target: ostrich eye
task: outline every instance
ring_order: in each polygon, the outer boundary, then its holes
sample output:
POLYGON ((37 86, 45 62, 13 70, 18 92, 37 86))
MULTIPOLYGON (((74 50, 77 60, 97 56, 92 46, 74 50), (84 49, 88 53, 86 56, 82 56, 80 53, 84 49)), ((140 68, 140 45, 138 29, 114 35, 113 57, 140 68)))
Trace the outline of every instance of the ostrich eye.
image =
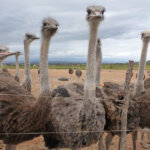
POLYGON ((88 15, 92 14, 91 13, 91 10, 87 10, 88 15))
POLYGON ((27 35, 27 36, 29 39, 33 37, 31 35, 27 35))
POLYGON ((105 11, 105 10, 104 8, 102 11, 102 15, 105 11))
POLYGON ((43 26, 46 26, 47 24, 48 23, 43 23, 43 26))

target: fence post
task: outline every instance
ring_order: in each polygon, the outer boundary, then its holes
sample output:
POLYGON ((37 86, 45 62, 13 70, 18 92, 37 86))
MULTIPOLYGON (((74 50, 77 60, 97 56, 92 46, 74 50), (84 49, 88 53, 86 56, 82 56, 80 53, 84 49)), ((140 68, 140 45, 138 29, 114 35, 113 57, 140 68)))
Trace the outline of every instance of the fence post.
POLYGON ((129 104, 130 96, 130 90, 129 92, 130 87, 130 83, 133 73, 133 69, 134 61, 129 61, 128 69, 127 69, 125 82, 124 87, 124 102, 122 110, 121 119, 121 135, 120 139, 119 148, 121 150, 126 150, 126 140, 127 124, 127 116, 129 104))

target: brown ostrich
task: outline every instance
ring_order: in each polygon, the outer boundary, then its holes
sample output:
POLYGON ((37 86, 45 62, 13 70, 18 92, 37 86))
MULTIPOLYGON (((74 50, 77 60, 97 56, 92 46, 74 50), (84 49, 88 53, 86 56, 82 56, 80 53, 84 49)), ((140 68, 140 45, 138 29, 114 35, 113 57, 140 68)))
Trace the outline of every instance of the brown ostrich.
POLYGON ((79 80, 82 75, 82 71, 79 69, 78 68, 75 72, 75 73, 78 78, 78 82, 79 80))
POLYGON ((68 73, 69 71, 70 78, 71 80, 71 75, 72 75, 74 71, 73 68, 69 68, 68 73))
POLYGON ((49 44, 50 40, 57 30, 57 23, 54 19, 50 18, 47 18, 43 20, 42 31, 42 41, 40 57, 40 68, 41 72, 40 79, 41 77, 40 83, 41 87, 40 88, 40 94, 38 99, 35 103, 35 98, 27 91, 15 81, 9 73, 1 73, 0 76, 0 104, 1 108, 0 115, 0 134, 0 139, 1 139, 7 144, 6 149, 7 150, 15 150, 16 144, 17 144, 24 141, 33 139, 34 137, 39 136, 40 132, 44 132, 45 130, 45 126, 48 122, 50 120, 51 104, 51 98, 48 75, 48 54, 49 44), (31 133, 35 133, 38 132, 37 134, 33 134, 31 133))
POLYGON ((16 55, 16 74, 14 78, 17 82, 20 82, 20 78, 19 67, 19 63, 18 58, 21 54, 21 52, 17 51, 15 57, 16 55))
POLYGON ((105 123, 105 112, 101 103, 101 100, 95 97, 95 74, 96 58, 96 45, 98 29, 100 23, 103 19, 104 8, 100 6, 92 6, 87 9, 88 14, 87 15, 87 20, 89 24, 90 29, 89 42, 88 54, 87 67, 86 77, 84 89, 84 96, 79 95, 77 96, 70 95, 69 97, 57 96, 52 99, 52 104, 51 119, 47 127, 47 131, 52 133, 44 135, 45 145, 50 148, 78 148, 85 147, 97 142, 103 134, 103 130, 105 123))
POLYGON ((31 92, 31 86, 32 86, 31 82, 30 67, 30 61, 29 48, 30 44, 35 40, 39 39, 39 38, 35 36, 36 35, 30 33, 26 33, 25 35, 24 42, 24 52, 25 60, 24 58, 25 64, 24 62, 25 66, 24 75, 24 80, 22 86, 30 92, 31 92))

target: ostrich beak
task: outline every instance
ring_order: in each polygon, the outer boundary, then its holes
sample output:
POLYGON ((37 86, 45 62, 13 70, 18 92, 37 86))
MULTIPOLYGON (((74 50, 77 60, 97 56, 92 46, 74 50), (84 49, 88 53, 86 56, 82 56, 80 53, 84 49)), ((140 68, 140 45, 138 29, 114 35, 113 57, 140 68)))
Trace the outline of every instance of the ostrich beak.
POLYGON ((45 29, 49 30, 54 29, 58 29, 58 27, 54 25, 49 25, 51 26, 46 26, 45 29))
POLYGON ((98 12, 96 12, 95 15, 95 17, 99 18, 103 18, 103 14, 102 14, 98 12))
POLYGON ((39 37, 35 37, 33 38, 34 40, 41 39, 39 37))

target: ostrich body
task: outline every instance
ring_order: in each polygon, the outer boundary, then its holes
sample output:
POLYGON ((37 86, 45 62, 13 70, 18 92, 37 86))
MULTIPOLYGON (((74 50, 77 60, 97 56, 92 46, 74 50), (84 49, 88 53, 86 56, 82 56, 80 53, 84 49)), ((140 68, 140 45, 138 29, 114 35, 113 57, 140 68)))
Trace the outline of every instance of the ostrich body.
POLYGON ((81 77, 82 73, 82 71, 78 69, 75 71, 76 76, 79 78, 81 77))
POLYGON ((57 28, 53 26, 55 25, 55 21, 51 18, 47 18, 43 20, 42 31, 42 40, 40 62, 40 67, 41 73, 40 78, 40 94, 38 100, 35 102, 32 101, 36 99, 32 95, 17 83, 11 76, 1 75, 0 82, 0 104, 1 108, 0 115, 0 133, 5 133, 0 135, 0 139, 2 139, 7 145, 6 149, 9 150, 15 149, 16 145, 14 145, 24 141, 32 139, 40 134, 39 132, 42 132, 46 131, 45 125, 47 124, 50 119, 51 103, 50 89, 49 85, 48 76, 48 66, 47 68, 48 62, 48 49, 50 40, 51 39, 46 37, 52 37, 57 30, 57 28), (23 133, 21 134, 8 134, 10 133, 23 133), (38 132, 37 134, 33 134, 31 133, 33 132, 38 132), (30 133, 32 134, 23 134, 24 133, 30 133))
POLYGON ((85 83, 84 92, 84 96, 73 96, 71 95, 68 97, 57 96, 52 99, 52 104, 51 119, 48 125, 47 126, 47 131, 49 132, 53 132, 53 134, 45 135, 44 136, 45 143, 47 147, 52 148, 78 148, 88 146, 92 144, 97 142, 103 133, 103 130, 105 122, 105 113, 102 105, 100 100, 95 98, 94 90, 95 82, 95 74, 91 69, 93 70, 93 66, 97 65, 96 64, 96 43, 97 35, 99 24, 103 19, 104 8, 100 6, 93 6, 87 8, 88 14, 87 19, 90 25, 90 34, 88 54, 87 69, 86 79, 85 83), (96 132, 90 132, 92 131, 98 131, 96 132))
POLYGON ((29 55, 30 57, 29 52, 29 47, 31 43, 32 42, 37 39, 39 39, 39 38, 35 36, 36 35, 30 33, 26 33, 25 35, 24 44, 24 49, 25 61, 24 65, 25 64, 24 76, 24 80, 22 85, 24 85, 22 86, 30 92, 31 92, 31 83, 30 68, 30 59, 29 55))
POLYGON ((21 52, 16 52, 16 73, 15 77, 14 77, 16 81, 20 82, 20 78, 19 67, 19 63, 18 58, 21 54, 21 52))

